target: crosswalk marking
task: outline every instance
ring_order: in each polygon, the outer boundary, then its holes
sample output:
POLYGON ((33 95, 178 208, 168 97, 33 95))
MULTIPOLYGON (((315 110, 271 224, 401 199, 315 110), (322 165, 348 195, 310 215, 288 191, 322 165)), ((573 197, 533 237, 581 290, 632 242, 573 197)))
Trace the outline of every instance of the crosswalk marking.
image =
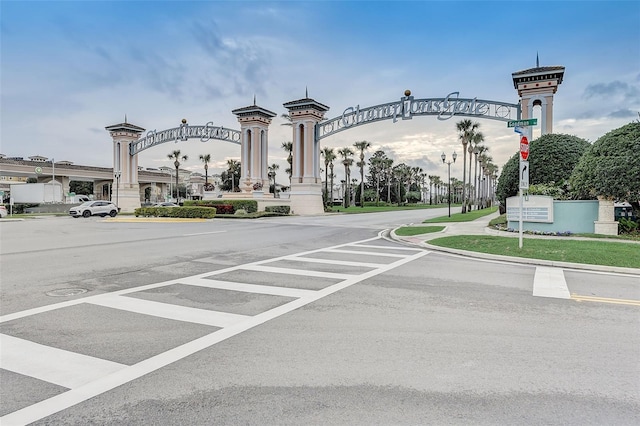
POLYGON ((570 295, 565 278, 563 269, 543 266, 537 266, 536 269, 533 282, 533 296, 543 297, 569 299, 570 295))
MULTIPOLYGON (((20 319, 28 316, 81 304, 93 304, 142 314, 219 327, 216 331, 129 366, 69 352, 11 337, 3 336, 2 345, 2 362, 7 359, 12 371, 70 388, 66 392, 0 417, 0 424, 26 425, 108 391, 277 317, 285 314, 366 279, 398 267, 430 253, 423 250, 414 250, 403 255, 368 251, 349 250, 349 247, 366 247, 366 243, 380 239, 380 235, 370 239, 244 264, 183 278, 83 298, 7 315, 0 317, 0 323, 20 319), (248 316, 175 305, 125 296, 129 294, 178 284, 282 296, 294 299, 253 316, 248 316), (247 270, 262 272, 334 279, 339 281, 318 290, 310 290, 216 280, 215 276, 230 272, 247 270), (268 265, 284 260, 336 264, 347 267, 368 267, 372 269, 362 273, 334 273, 273 266, 268 265), (313 258, 314 254, 322 252, 393 257, 398 259, 389 263, 374 263, 343 260, 336 261, 313 258), (44 354, 46 365, 37 363, 38 354, 44 354)), ((368 249, 389 250, 388 246, 372 246, 368 249)))
POLYGON ((3 369, 68 388, 75 388, 91 382, 104 376, 126 368, 126 365, 40 344, 11 336, 0 334, 0 364, 3 369))
POLYGON ((250 284, 202 278, 191 278, 181 279, 179 283, 190 285, 210 288, 262 294, 279 296, 297 298, 304 297, 308 297, 316 293, 315 291, 295 288, 290 288, 265 285, 250 284))
POLYGON ((362 251, 354 250, 334 249, 328 249, 325 251, 333 253, 354 254, 360 255, 379 256, 390 257, 403 258, 408 256, 404 254, 382 253, 378 252, 362 251))
POLYGON ((248 316, 222 312, 202 309, 146 300, 132 297, 122 296, 104 295, 103 297, 94 300, 90 302, 91 304, 159 317, 169 319, 218 327, 225 327, 245 320, 248 316))
POLYGON ((308 270, 287 268, 273 267, 261 265, 245 265, 241 269, 262 272, 266 272, 282 274, 306 276, 310 277, 329 278, 342 280, 357 276, 353 274, 336 273, 324 272, 308 270))

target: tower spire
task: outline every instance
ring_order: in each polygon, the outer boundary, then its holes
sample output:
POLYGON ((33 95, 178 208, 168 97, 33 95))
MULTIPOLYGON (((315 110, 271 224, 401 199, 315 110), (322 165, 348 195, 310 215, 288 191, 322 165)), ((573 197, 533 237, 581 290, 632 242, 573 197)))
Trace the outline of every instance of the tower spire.
POLYGON ((537 51, 536 56, 536 68, 539 68, 539 56, 537 51))
POLYGON ((253 105, 256 106, 256 96, 254 93, 253 105))
POLYGON ((308 86, 306 86, 305 89, 305 98, 308 99, 308 86))

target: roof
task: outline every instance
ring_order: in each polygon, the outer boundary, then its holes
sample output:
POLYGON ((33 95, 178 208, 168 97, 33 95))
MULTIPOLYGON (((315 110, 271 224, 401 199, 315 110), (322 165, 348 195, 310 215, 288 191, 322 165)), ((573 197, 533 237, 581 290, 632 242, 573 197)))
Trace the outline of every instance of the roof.
POLYGON ((531 74, 547 73, 556 71, 560 71, 564 72, 565 68, 564 66, 545 66, 541 67, 536 67, 524 70, 519 71, 512 73, 512 76, 517 76, 531 74))
POLYGON ((288 102, 283 104, 284 107, 288 109, 299 109, 303 108, 314 107, 319 110, 324 111, 328 111, 330 108, 327 106, 318 102, 313 99, 307 97, 301 99, 288 102))
POLYGON ((232 111, 233 114, 240 115, 259 114, 268 117, 275 117, 277 114, 270 111, 261 107, 254 105, 245 107, 239 108, 232 111))

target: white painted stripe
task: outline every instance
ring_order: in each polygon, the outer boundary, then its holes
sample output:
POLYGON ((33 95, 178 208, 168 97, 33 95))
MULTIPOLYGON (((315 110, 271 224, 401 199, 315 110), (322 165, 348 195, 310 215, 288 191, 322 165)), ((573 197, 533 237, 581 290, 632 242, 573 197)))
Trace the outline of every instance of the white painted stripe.
POLYGON ((106 295, 89 303, 93 304, 158 317, 174 320, 200 324, 218 327, 226 327, 245 320, 249 317, 248 316, 228 313, 188 307, 165 303, 158 302, 123 296, 110 296, 106 295))
POLYGON ((534 277, 533 286, 533 296, 555 298, 569 299, 570 295, 565 278, 563 268, 558 268, 541 266, 537 266, 534 277))
POLYGON ((235 291, 280 296, 297 298, 304 297, 308 297, 314 294, 316 291, 295 288, 291 288, 263 285, 259 285, 216 280, 200 278, 189 278, 181 280, 182 285, 183 284, 218 289, 230 290, 235 291))
POLYGON ((335 253, 354 254, 365 255, 393 257, 404 258, 410 255, 401 254, 381 253, 377 252, 359 251, 352 250, 332 249, 328 249, 324 251, 335 253))
POLYGON ((378 268, 385 264, 362 262, 358 262, 337 260, 325 259, 312 258, 306 257, 293 256, 286 259, 287 260, 297 261, 304 262, 316 263, 347 266, 362 267, 378 268))
POLYGON ((191 236, 206 235, 213 234, 224 233, 227 231, 213 231, 209 232, 205 232, 195 233, 183 234, 183 236, 191 236))
POLYGON ((324 272, 298 269, 286 268, 272 267, 261 265, 245 265, 240 269, 247 270, 283 274, 325 278, 338 279, 347 279, 358 275, 324 272))
POLYGON ((126 369, 114 373, 79 388, 74 389, 8 414, 0 418, 0 424, 14 425, 15 424, 26 425, 80 403, 145 375, 252 328, 278 317, 359 282, 390 270, 428 254, 428 251, 423 251, 384 266, 328 287, 315 293, 314 297, 301 298, 249 318, 245 321, 220 330, 140 362, 126 369))
POLYGON ((371 248, 383 250, 386 249, 393 250, 410 251, 417 252, 422 250, 420 249, 405 247, 399 247, 383 246, 379 245, 361 244, 354 244, 351 246, 356 247, 371 248))
POLYGON ((47 346, 11 336, 0 334, 0 364, 3 369, 51 383, 71 389, 81 386, 128 367, 127 365, 47 346))

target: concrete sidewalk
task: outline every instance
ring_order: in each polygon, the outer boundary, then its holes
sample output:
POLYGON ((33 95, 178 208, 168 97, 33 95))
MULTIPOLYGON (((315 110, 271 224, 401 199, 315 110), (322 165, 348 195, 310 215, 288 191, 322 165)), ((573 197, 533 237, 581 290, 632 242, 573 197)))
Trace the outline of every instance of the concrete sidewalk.
MULTIPOLYGON (((493 260, 538 265, 604 272, 610 272, 630 274, 640 276, 640 268, 631 268, 575 263, 534 259, 512 256, 495 255, 449 248, 429 244, 430 240, 449 236, 468 235, 488 235, 515 238, 519 238, 519 233, 513 232, 499 231, 488 227, 490 221, 498 217, 500 213, 496 212, 490 215, 468 222, 459 222, 424 224, 412 224, 406 226, 445 226, 444 231, 410 236, 397 236, 394 229, 390 233, 390 237, 394 240, 402 242, 409 245, 418 246, 429 250, 445 252, 470 257, 493 260)), ((538 239, 585 240, 637 244, 640 251, 640 242, 635 241, 563 236, 549 236, 524 234, 523 239, 538 239)))

